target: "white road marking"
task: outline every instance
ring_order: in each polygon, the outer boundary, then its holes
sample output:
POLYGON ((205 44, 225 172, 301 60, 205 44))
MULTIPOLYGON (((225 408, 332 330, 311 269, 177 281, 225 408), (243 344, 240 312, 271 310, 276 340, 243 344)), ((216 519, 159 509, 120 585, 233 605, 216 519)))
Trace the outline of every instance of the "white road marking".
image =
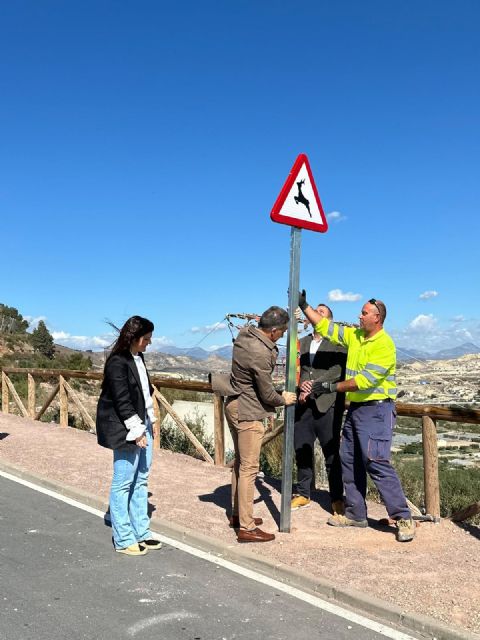
POLYGON ((127 628, 127 635, 133 636, 153 626, 172 621, 176 621, 187 618, 197 618, 198 616, 185 611, 178 611, 180 612, 175 612, 153 616, 140 621, 127 628))
MULTIPOLYGON (((304 602, 368 629, 393 640, 416 640, 415 636, 412 636, 360 615, 315 596, 246 568, 208 552, 205 552, 156 532, 152 532, 164 543, 186 553, 227 569, 233 572, 287 594, 304 602)), ((106 514, 102 511, 94 508, 56 492, 0 470, 1 476, 87 512, 103 519, 106 514)))

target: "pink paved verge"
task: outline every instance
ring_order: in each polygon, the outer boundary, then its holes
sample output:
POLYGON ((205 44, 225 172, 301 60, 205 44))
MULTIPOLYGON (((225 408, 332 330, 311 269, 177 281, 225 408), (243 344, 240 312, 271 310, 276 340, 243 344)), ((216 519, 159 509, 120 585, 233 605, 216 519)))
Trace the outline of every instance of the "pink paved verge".
MULTIPOLYGON (((425 523, 418 526, 416 539, 412 543, 400 544, 395 541, 393 529, 373 527, 363 530, 339 530, 325 525, 329 514, 323 507, 329 503, 320 491, 315 497, 310 508, 292 513, 292 530, 290 534, 278 533, 275 542, 247 547, 247 553, 281 564, 319 579, 328 580, 340 589, 354 589, 397 606, 407 613, 427 615, 460 631, 480 633, 480 573, 477 568, 480 549, 480 528, 474 527, 462 528, 445 519, 438 525, 425 523)), ((95 436, 89 433, 0 413, 0 461, 17 466, 28 472, 107 500, 111 475, 112 453, 97 445, 95 436)), ((233 531, 228 526, 225 513, 228 504, 230 471, 183 455, 163 450, 155 452, 149 487, 155 516, 208 537, 233 548, 239 547, 233 531)), ((263 517, 265 530, 277 532, 280 503, 278 484, 267 481, 258 485, 256 515, 263 517)), ((369 504, 369 517, 377 519, 386 515, 382 505, 369 504)))

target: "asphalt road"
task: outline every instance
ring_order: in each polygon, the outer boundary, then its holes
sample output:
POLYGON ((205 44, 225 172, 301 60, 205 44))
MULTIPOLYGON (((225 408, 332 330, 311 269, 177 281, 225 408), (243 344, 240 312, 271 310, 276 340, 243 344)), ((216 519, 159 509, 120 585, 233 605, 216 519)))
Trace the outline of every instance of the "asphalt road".
POLYGON ((303 640, 322 639, 377 640, 384 636, 281 592, 167 545, 140 558, 126 557, 113 552, 110 530, 100 518, 0 476, 0 640, 61 640, 94 639, 117 640, 132 638, 163 640, 303 640))

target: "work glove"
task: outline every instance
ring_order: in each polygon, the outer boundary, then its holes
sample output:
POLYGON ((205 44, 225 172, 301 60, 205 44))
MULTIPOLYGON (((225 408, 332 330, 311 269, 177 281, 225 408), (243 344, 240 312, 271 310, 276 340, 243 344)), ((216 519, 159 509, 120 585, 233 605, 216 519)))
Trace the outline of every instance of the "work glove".
POLYGON ((306 293, 305 289, 301 289, 303 290, 299 293, 298 305, 303 312, 305 312, 305 309, 309 306, 310 306, 306 299, 306 293))
POLYGON ((312 387, 312 391, 311 395, 314 397, 317 397, 323 394, 336 392, 337 388, 337 383, 335 383, 324 381, 318 381, 318 380, 313 383, 312 387))

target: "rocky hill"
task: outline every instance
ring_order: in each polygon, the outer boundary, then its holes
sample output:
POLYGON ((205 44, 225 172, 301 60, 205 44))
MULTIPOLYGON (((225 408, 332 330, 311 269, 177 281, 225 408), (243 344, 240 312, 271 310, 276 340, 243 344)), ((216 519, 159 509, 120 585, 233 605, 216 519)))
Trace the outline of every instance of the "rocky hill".
POLYGON ((397 369, 397 382, 399 389, 399 398, 404 402, 413 402, 439 404, 450 404, 475 405, 480 403, 480 354, 468 354, 457 358, 438 360, 431 360, 400 363, 397 369))

